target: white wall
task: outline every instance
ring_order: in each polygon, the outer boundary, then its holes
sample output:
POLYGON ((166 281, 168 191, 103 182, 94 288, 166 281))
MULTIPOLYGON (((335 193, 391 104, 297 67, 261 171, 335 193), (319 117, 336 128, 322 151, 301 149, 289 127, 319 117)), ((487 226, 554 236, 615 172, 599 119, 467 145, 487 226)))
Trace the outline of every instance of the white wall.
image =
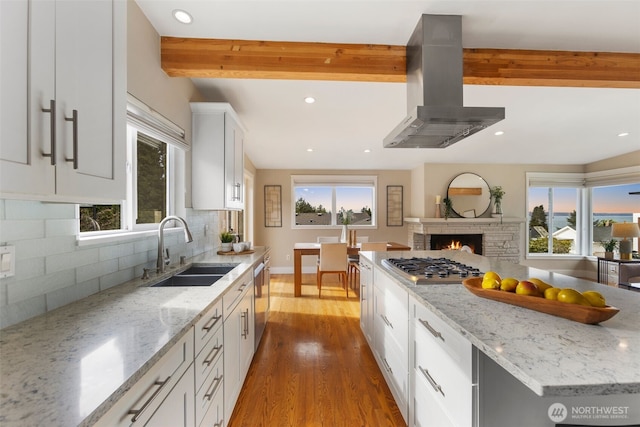
MULTIPOLYGON (((386 227, 386 185, 403 185, 403 191, 404 213, 408 212, 411 189, 410 171, 383 170, 349 171, 313 170, 295 170, 257 170, 255 184, 255 205, 254 244, 261 246, 271 246, 271 257, 272 273, 293 273, 293 247, 295 242, 315 242, 317 237, 328 235, 339 236, 341 232, 340 226, 333 229, 292 229, 292 207, 291 182, 291 175, 301 174, 308 175, 336 175, 349 174, 374 175, 378 176, 377 207, 377 214, 378 227, 374 229, 357 230, 357 236, 368 236, 370 241, 393 241, 407 244, 408 238, 408 233, 406 224, 400 227, 386 227), (282 185, 282 227, 274 228, 268 228, 264 226, 264 185, 282 185)), ((305 256, 302 261, 306 271, 315 271, 315 257, 305 256)))

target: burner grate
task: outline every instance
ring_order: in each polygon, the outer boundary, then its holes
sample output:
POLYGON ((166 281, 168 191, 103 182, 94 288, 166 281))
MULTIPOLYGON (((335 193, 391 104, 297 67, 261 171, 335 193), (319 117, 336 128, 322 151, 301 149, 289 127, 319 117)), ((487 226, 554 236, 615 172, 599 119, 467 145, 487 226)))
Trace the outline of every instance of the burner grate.
POLYGON ((445 258, 434 258, 430 257, 422 258, 414 257, 412 258, 388 258, 383 263, 392 267, 392 271, 400 272, 406 277, 419 283, 460 283, 462 279, 470 277, 479 277, 484 274, 477 268, 470 266, 445 258))

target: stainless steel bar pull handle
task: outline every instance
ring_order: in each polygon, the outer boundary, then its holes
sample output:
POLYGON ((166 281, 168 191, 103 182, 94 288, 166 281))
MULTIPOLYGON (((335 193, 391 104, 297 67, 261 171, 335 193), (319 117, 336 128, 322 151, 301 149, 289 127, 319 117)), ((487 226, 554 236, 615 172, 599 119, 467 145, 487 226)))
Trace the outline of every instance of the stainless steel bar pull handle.
POLYGON ((209 390, 204 394, 204 396, 207 400, 211 400, 211 399, 215 394, 221 383, 222 383, 223 375, 218 376, 220 377, 215 377, 213 383, 212 382, 213 387, 209 393, 209 390))
POLYGON ((220 315, 216 316, 214 315, 209 321, 207 324, 202 327, 202 330, 207 331, 207 332, 213 328, 213 326, 217 324, 217 322, 223 317, 220 315))
POLYGON ((209 366, 216 358, 218 354, 219 354, 223 347, 222 345, 219 345, 214 347, 205 360, 203 360, 202 364, 205 365, 209 366))
POLYGON ((445 396, 444 392, 442 388, 433 378, 429 373, 427 369, 425 369, 420 366, 418 366, 420 371, 425 377, 434 389, 435 391, 441 393, 443 397, 444 396, 445 396))
POLYGON ((74 109, 72 112, 72 118, 65 117, 65 121, 72 121, 73 145, 73 158, 66 158, 65 156, 65 161, 69 162, 73 162, 73 169, 78 169, 78 111, 74 109))
POLYGON ((56 102, 53 98, 50 101, 50 109, 41 108, 42 112, 49 113, 51 114, 50 119, 50 154, 42 153, 43 157, 51 157, 51 165, 56 165, 56 110, 56 102))
POLYGON ((434 337, 439 338, 444 342, 445 340, 441 333, 432 327, 428 322, 428 321, 421 319, 419 319, 419 321, 434 337))
POLYGON ((247 314, 243 311, 241 314, 242 327, 241 336, 242 337, 246 339, 247 337, 247 330, 245 326, 245 322, 247 321, 247 314))
POLYGON ((169 376, 163 381, 155 381, 153 385, 155 386, 159 386, 145 403, 141 407, 140 409, 133 409, 129 410, 128 414, 134 416, 131 418, 131 422, 135 422, 157 396, 164 387, 170 380, 171 376, 169 376))

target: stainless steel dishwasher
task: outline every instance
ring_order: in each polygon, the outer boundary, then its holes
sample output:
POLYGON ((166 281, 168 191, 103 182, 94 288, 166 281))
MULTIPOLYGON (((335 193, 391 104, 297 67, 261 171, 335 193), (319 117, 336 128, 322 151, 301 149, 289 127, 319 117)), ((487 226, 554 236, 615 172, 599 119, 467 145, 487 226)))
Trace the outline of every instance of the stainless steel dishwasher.
POLYGON ((254 268, 254 296, 255 340, 255 349, 257 350, 267 322, 270 308, 270 288, 269 284, 270 278, 270 258, 268 255, 254 268))

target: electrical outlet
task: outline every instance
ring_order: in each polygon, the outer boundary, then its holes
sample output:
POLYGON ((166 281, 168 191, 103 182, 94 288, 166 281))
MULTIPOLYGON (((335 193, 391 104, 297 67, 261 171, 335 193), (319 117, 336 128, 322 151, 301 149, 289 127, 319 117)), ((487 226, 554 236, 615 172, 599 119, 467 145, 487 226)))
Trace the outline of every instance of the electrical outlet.
POLYGON ((15 246, 2 246, 0 249, 0 278, 10 277, 15 275, 15 246))
POLYGON ((287 254, 286 256, 286 260, 289 261, 290 259, 290 254, 287 254))

